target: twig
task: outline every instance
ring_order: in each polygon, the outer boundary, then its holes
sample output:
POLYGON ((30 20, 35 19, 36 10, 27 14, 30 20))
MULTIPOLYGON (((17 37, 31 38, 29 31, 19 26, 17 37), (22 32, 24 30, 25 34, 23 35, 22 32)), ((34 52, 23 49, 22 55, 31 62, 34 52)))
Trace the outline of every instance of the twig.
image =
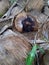
POLYGON ((30 1, 28 0, 27 1, 24 6, 21 6, 19 2, 18 4, 17 1, 13 3, 13 4, 9 9, 7 12, 8 13, 5 13, 2 17, 2 18, 7 17, 9 17, 11 13, 11 11, 14 7, 16 4, 21 7, 23 8, 16 14, 16 15, 22 11, 28 3, 30 1))
POLYGON ((10 18, 0 18, 0 23, 8 20, 13 19, 13 16, 8 17, 10 18))
POLYGON ((12 9, 13 9, 13 8, 17 3, 18 2, 14 2, 13 4, 9 9, 2 17, 2 18, 7 17, 9 17, 12 9))

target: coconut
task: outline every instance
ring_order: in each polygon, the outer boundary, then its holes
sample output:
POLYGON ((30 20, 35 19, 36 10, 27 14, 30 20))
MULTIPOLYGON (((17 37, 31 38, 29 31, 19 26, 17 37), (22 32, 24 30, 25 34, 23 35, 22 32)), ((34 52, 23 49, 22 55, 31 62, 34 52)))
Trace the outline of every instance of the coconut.
POLYGON ((25 38, 19 34, 16 34, 10 30, 7 31, 3 34, 4 35, 0 37, 0 65, 25 65, 25 63, 27 55, 31 49, 31 46, 25 38))
POLYGON ((35 9, 39 11, 41 11, 42 7, 43 9, 44 4, 44 0, 30 0, 26 8, 27 8, 27 10, 35 9))
POLYGON ((28 13, 22 12, 16 16, 14 20, 14 25, 17 31, 22 32, 26 32, 37 31, 38 29, 38 25, 36 19, 28 13))

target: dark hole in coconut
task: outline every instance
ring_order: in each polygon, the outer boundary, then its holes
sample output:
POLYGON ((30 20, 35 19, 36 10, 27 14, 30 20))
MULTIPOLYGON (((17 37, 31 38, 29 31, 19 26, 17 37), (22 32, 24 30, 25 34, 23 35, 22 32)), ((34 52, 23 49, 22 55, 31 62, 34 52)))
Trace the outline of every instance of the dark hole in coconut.
POLYGON ((35 21, 35 20, 28 16, 26 16, 28 17, 23 20, 22 19, 23 28, 24 33, 25 32, 29 32, 34 31, 35 21))

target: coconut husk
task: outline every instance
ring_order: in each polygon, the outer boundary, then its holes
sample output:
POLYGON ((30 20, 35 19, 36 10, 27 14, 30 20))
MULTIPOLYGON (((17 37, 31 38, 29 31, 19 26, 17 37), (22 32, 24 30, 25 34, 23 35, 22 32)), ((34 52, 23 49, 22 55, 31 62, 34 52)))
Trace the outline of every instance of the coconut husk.
POLYGON ((0 0, 0 17, 7 11, 10 5, 8 0, 0 0))
POLYGON ((48 16, 49 16, 49 7, 47 6, 45 6, 44 10, 44 14, 48 16))
POLYGON ((30 0, 26 8, 26 10, 37 9, 39 11, 41 11, 42 7, 43 9, 44 4, 44 0, 30 0))
POLYGON ((47 51, 46 52, 46 53, 44 57, 44 65, 49 65, 49 50, 47 51))
POLYGON ((42 45, 39 45, 45 49, 45 54, 43 58, 44 62, 43 60, 44 64, 45 65, 49 65, 49 43, 45 43, 47 44, 40 44, 42 45))
POLYGON ((1 64, 6 65, 25 65, 25 61, 28 53, 31 49, 31 46, 24 37, 22 37, 19 35, 14 33, 10 30, 6 31, 1 37, 0 35, 0 65, 3 65, 1 64))
POLYGON ((45 14, 40 13, 40 15, 38 15, 37 19, 38 23, 45 23, 48 17, 49 16, 43 15, 45 14))

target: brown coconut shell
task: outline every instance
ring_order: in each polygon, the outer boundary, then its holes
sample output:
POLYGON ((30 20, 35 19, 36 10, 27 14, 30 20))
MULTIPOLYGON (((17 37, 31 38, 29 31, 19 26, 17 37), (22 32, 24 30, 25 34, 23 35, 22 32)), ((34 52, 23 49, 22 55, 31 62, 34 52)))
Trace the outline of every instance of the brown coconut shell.
POLYGON ((15 17, 15 18, 13 22, 14 22, 14 25, 17 31, 22 32, 23 32, 23 27, 22 20, 26 18, 27 18, 27 16, 31 17, 34 22, 35 26, 33 27, 35 32, 36 31, 38 30, 38 24, 35 18, 35 17, 32 16, 28 13, 23 12, 19 14, 15 17))
POLYGON ((26 58, 28 53, 29 53, 29 51, 31 50, 31 45, 27 42, 27 40, 23 37, 20 36, 20 34, 16 34, 15 36, 14 34, 9 34, 9 32, 7 32, 6 34, 4 34, 5 35, 0 38, 0 65, 25 65, 26 58), (7 34, 7 35, 6 35, 7 34))

